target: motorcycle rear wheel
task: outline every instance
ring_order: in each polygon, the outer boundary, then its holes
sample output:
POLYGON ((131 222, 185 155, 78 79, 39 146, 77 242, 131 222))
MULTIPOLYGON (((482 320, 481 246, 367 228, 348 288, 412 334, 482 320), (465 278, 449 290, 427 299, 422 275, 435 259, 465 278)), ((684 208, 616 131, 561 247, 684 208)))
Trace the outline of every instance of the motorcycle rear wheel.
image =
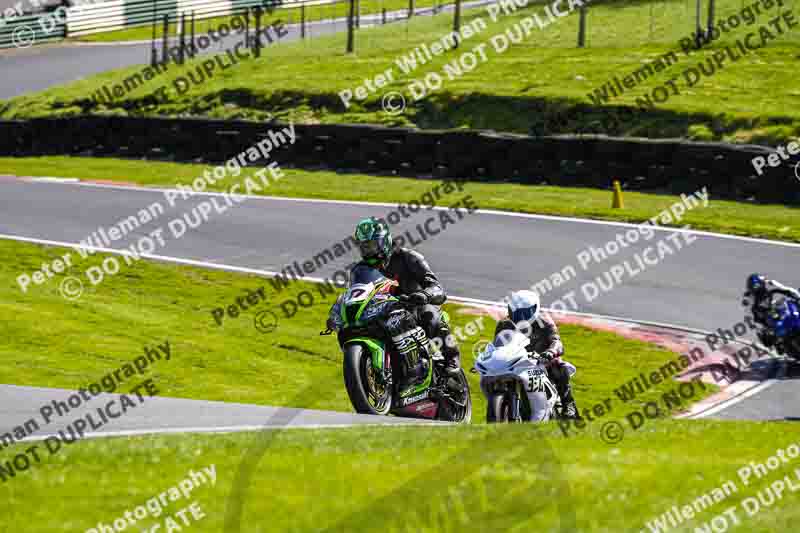
POLYGON ((449 404, 445 406, 444 416, 440 415, 440 419, 456 423, 463 423, 468 424, 471 422, 472 408, 471 396, 468 382, 465 373, 461 370, 457 379, 463 392, 464 398, 463 400, 464 406, 454 405, 447 400, 443 400, 449 404))
POLYGON ((392 390, 379 384, 379 376, 373 367, 369 352, 361 344, 353 343, 345 345, 343 364, 343 370, 345 385, 350 401, 357 413, 386 416, 390 411, 392 406, 392 390))

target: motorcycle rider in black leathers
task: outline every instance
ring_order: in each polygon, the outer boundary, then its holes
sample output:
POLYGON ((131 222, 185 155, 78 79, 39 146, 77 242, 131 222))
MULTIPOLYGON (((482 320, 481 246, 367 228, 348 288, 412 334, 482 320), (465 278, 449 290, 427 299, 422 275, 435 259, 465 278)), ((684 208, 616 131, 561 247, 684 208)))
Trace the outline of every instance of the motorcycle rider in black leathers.
POLYGON ((498 340, 497 335, 504 331, 519 331, 528 337, 531 341, 527 348, 530 353, 537 352, 543 360, 548 361, 548 375, 555 385, 561 399, 562 410, 561 417, 579 420, 580 416, 572 392, 569 369, 560 358, 564 353, 564 348, 557 325, 551 317, 540 311, 540 301, 537 293, 529 290, 522 290, 513 292, 508 303, 508 317, 497 322, 495 333, 496 342, 502 342, 503 336, 498 340))
POLYGON ((393 245, 388 225, 373 217, 358 222, 354 237, 359 246, 363 264, 376 268, 388 278, 396 280, 399 284, 397 293, 400 300, 412 304, 410 311, 414 314, 419 325, 423 328, 430 339, 437 339, 446 362, 445 370, 448 376, 457 376, 460 372, 460 353, 454 337, 451 335, 449 325, 442 317, 441 305, 446 301, 445 291, 423 256, 417 251, 393 245))

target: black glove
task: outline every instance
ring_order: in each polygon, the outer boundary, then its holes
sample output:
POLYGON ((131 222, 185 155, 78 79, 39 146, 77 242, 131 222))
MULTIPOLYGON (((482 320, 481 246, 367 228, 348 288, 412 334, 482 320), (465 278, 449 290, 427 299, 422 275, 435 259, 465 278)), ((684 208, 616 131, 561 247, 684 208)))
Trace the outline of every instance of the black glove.
POLYGON ((429 303, 430 297, 425 291, 419 291, 409 294, 403 294, 398 297, 399 301, 405 303, 409 303, 415 305, 421 306, 429 303))
POLYGON ((550 362, 556 358, 555 354, 549 350, 547 350, 540 354, 539 353, 541 361, 550 362))

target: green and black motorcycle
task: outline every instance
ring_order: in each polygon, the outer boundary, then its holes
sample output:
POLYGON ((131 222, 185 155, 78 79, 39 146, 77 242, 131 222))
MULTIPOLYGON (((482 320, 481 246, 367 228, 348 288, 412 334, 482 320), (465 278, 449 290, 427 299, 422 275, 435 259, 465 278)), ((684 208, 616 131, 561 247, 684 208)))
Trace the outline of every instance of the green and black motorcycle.
POLYGON ((337 300, 331 310, 326 330, 320 335, 328 335, 336 331, 344 357, 343 364, 344 381, 351 402, 357 413, 381 415, 395 414, 399 416, 470 423, 472 409, 469 386, 463 370, 455 377, 448 377, 444 370, 445 361, 439 350, 417 323, 413 314, 392 293, 398 284, 373 267, 362 265, 353 270, 348 288, 337 300))

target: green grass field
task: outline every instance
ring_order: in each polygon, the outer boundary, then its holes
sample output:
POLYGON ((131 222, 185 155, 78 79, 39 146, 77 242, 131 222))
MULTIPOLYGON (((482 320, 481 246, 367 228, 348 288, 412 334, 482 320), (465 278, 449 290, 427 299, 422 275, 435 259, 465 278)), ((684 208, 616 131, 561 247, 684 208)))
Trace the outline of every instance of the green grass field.
MULTIPOLYGON (((455 52, 444 53, 406 76, 394 61, 399 55, 408 55, 416 46, 438 40, 451 29, 452 16, 419 17, 406 24, 363 29, 358 32, 356 55, 344 54, 344 33, 317 39, 310 43, 285 43, 268 48, 261 60, 248 60, 179 95, 172 82, 198 64, 175 67, 109 105, 95 104, 89 96, 104 83, 120 82, 142 67, 118 70, 31 95, 15 98, 0 105, 1 118, 105 113, 264 119, 271 116, 308 123, 375 123, 432 128, 475 128, 526 133, 543 125, 546 132, 594 131, 616 135, 710 139, 771 143, 797 135, 800 94, 793 80, 799 40, 796 29, 788 29, 764 46, 689 87, 681 74, 764 24, 776 11, 763 11, 752 23, 726 34, 705 50, 685 56, 677 43, 693 31, 693 8, 684 1, 655 2, 620 2, 592 5, 588 17, 588 47, 575 48, 578 16, 568 16, 532 34, 500 55, 488 44, 487 60, 461 76, 445 81, 441 89, 414 103, 407 87, 411 81, 432 72, 443 74, 443 66, 477 45, 510 28, 531 13, 543 13, 541 4, 492 20, 484 9, 465 11, 464 27, 480 18, 487 26, 455 52), (679 61, 649 77, 633 89, 601 105, 594 105, 587 95, 616 75, 622 77, 675 49, 679 61), (649 93, 675 77, 679 93, 650 111, 637 113, 615 125, 604 127, 604 119, 619 106, 633 106, 637 98, 649 93), (350 90, 390 68, 394 75, 389 85, 346 109, 338 96, 341 91, 350 90), (401 91, 411 103, 404 113, 394 117, 381 111, 383 91, 401 91), (569 123, 554 125, 552 115, 573 110, 569 123), (155 96, 163 85, 168 99, 164 102, 155 96)), ((742 2, 724 0, 717 3, 718 17, 726 17, 742 7, 742 2)), ((785 10, 796 9, 794 4, 784 3, 785 10)))
MULTIPOLYGON (((266 278, 143 261, 126 264, 122 258, 120 272, 93 287, 84 273, 89 267, 100 264, 104 255, 84 259, 72 250, 73 268, 42 285, 33 285, 23 294, 16 281, 21 272, 31 272, 70 250, 0 240, 0 334, 6 341, 0 347, 0 383, 69 388, 79 388, 142 353, 142 347, 169 339, 174 358, 152 367, 162 396, 351 411, 341 375, 341 354, 334 337, 319 337, 335 297, 322 298, 314 285, 298 282, 278 294, 266 278), (221 327, 216 325, 211 310, 234 302, 236 297, 263 286, 268 301, 234 319, 225 318, 221 327), (307 289, 316 295, 314 305, 289 318, 281 311, 280 303, 307 289), (82 298, 73 302, 60 297, 59 286, 66 275, 80 278, 85 288, 82 298), (278 331, 263 335, 252 324, 259 309, 272 310, 278 317, 278 331), (317 393, 297 396, 311 386, 317 393), (46 340, 42 338, 42 323, 47 323, 46 340)), ((675 356, 660 347, 566 324, 562 332, 573 362, 582 369, 583 377, 576 379, 576 390, 588 407, 614 394, 613 390, 646 369, 657 369, 675 356)), ((474 343, 492 338, 494 323, 487 317, 484 330, 466 339, 462 346, 465 367, 472 367, 474 343)), ((634 409, 673 387, 664 383, 626 406, 634 409)), ((454 327, 460 327, 476 317, 448 304, 454 327)), ((485 406, 480 396, 475 375, 470 374, 474 402, 480 407, 476 419, 481 421, 485 406)))
POLYGON ((188 502, 184 498, 170 505, 159 519, 145 518, 131 530, 138 531, 162 521, 196 500, 206 517, 191 523, 191 531, 295 532, 306 531, 472 532, 499 531, 595 532, 610 533, 649 531, 645 524, 676 505, 683 506, 731 479, 738 490, 673 531, 692 532, 733 505, 741 525, 730 530, 763 533, 793 531, 800 514, 794 495, 787 490, 778 501, 749 518, 739 504, 798 467, 795 460, 744 486, 736 471, 750 461, 764 462, 778 449, 800 440, 797 424, 694 421, 663 421, 631 434, 618 445, 608 446, 591 434, 565 440, 553 426, 478 426, 439 428, 370 428, 272 431, 255 434, 167 436, 85 441, 71 446, 0 486, 5 508, 3 521, 9 531, 83 531, 122 516, 186 477, 188 472, 215 465, 217 484, 198 487, 188 502), (225 529, 225 518, 237 508, 241 502, 240 529, 225 529))
MULTIPOLYGON (((611 209, 611 191, 583 188, 470 182, 464 185, 465 194, 472 195, 474 203, 481 208, 564 216, 571 216, 629 222, 644 222, 681 199, 675 195, 625 192, 626 209, 611 209)), ((24 176, 52 176, 125 181, 152 186, 172 186, 179 183, 189 185, 210 166, 101 158, 37 157, 33 158, 0 158, 0 173, 24 176)), ((406 202, 418 199, 431 188, 430 181, 417 179, 284 169, 285 177, 272 183, 266 193, 279 196, 385 202, 406 202)), ((689 224, 695 229, 789 241, 800 242, 800 219, 797 207, 714 200, 712 191, 710 206, 689 211, 680 224, 689 224)), ((230 176, 212 186, 214 190, 225 191, 251 173, 252 169, 245 169, 239 177, 230 176)))
MULTIPOLYGON (((726 530, 759 533, 794 531, 800 515, 793 491, 749 517, 741 503, 787 475, 800 486, 800 465, 796 459, 745 485, 736 472, 750 462, 764 463, 779 450, 800 442, 800 427, 790 422, 651 420, 635 432, 625 425, 625 416, 676 387, 664 382, 623 405, 614 395, 615 388, 676 358, 673 351, 570 324, 560 329, 571 362, 579 368, 573 384, 579 406, 585 409, 612 397, 613 413, 566 437, 556 423, 537 425, 484 425, 485 405, 474 374, 467 374, 472 388, 473 423, 467 426, 275 430, 221 435, 171 435, 87 440, 65 447, 0 484, 2 531, 88 531, 144 504, 195 471, 214 464, 217 482, 169 505, 161 516, 142 519, 126 531, 177 531, 238 532, 373 531, 381 533, 503 531, 630 533, 654 530, 646 524, 674 506, 683 507, 730 480, 738 490, 672 531, 698 532, 729 508, 740 522, 726 530), (604 442, 604 423, 622 421, 625 437, 614 445, 604 442), (186 524, 175 515, 194 500, 205 515, 186 524), (172 517, 181 527, 167 529, 165 518, 172 517)), ((142 353, 142 347, 170 340, 173 359, 156 363, 148 373, 163 396, 352 412, 343 383, 341 354, 334 337, 319 337, 333 297, 322 298, 290 319, 284 316, 279 303, 306 290, 318 296, 316 285, 299 282, 279 293, 264 277, 145 261, 128 265, 118 256, 96 255, 83 260, 75 250, 0 240, 0 383, 75 389, 96 380, 142 353), (71 251, 71 269, 22 293, 16 279, 71 251), (211 312, 262 286, 268 299, 218 327, 211 312), (84 271, 117 257, 121 271, 92 286, 84 271), (67 275, 81 279, 85 290, 76 302, 64 299, 58 289, 67 275), (278 315, 278 329, 264 335, 252 321, 261 309, 278 315)), ((576 49, 577 15, 562 19, 500 55, 490 51, 489 61, 392 117, 381 111, 381 91, 345 110, 337 94, 391 67, 396 57, 449 31, 452 15, 413 19, 408 23, 359 30, 356 55, 343 55, 344 34, 268 48, 262 59, 248 61, 185 93, 153 106, 153 93, 196 66, 176 67, 112 105, 98 107, 88 96, 102 84, 122 80, 139 68, 123 69, 0 103, 0 118, 104 113, 290 120, 309 123, 374 123, 431 128, 481 128, 524 133, 543 123, 551 133, 598 129, 615 106, 624 106, 757 27, 746 28, 687 58, 621 97, 601 105, 590 104, 586 94, 615 74, 626 74, 670 50, 692 29, 694 4, 671 0, 661 2, 624 1, 592 4, 588 13, 588 49, 576 49), (575 110, 569 123, 550 128, 547 115, 575 110)), ((642 113, 604 133, 772 143, 800 134, 800 98, 795 75, 800 41, 796 29, 676 95, 653 111, 642 113)), ((679 199, 667 194, 625 193, 626 210, 612 210, 609 190, 467 182, 465 190, 481 208, 636 222, 647 220, 679 199)), ((128 181, 155 187, 191 183, 207 166, 97 158, 0 158, 0 174, 128 181)), ((266 191, 274 196, 401 202, 416 199, 431 187, 427 181, 404 178, 289 170, 266 191)), ((800 242, 797 208, 714 200, 709 206, 690 211, 683 221, 698 229, 800 242)), ((462 44, 461 52, 543 8, 539 4, 491 23, 479 38, 462 44)), ((387 89, 408 93, 406 85, 459 56, 451 51, 409 75, 398 75, 387 89)), ((464 367, 472 367, 474 343, 490 338, 494 324, 486 318, 486 329, 461 342, 464 367)), ((459 328, 476 317, 466 307, 447 304, 453 326, 459 328)), ((27 443, 0 450, 0 468, 29 447, 27 443)), ((92 38, 101 41, 140 38, 141 28, 92 38)), ((716 13, 725 17, 746 4, 720 0, 716 13)), ((488 18, 486 11, 469 11, 463 23, 488 18)), ((214 190, 225 190, 242 176, 217 182, 214 190)), ((797 9, 796 0, 783 0, 785 9, 797 9)), ((693 397, 700 400, 715 390, 712 386, 693 397)))
MULTIPOLYGON (((475 405, 474 423, 467 427, 429 428, 355 428, 339 430, 292 430, 224 435, 177 435, 91 440, 68 446, 0 484, 0 496, 6 504, 3 523, 9 531, 85 531, 101 522, 107 524, 186 478, 189 471, 215 465, 217 485, 198 488, 191 498, 174 501, 159 518, 144 518, 136 528, 162 523, 195 500, 205 517, 190 522, 196 531, 457 531, 517 530, 618 532, 637 531, 673 505, 684 504, 732 478, 741 491, 699 515, 691 525, 699 525, 790 472, 789 466, 745 487, 735 471, 749 460, 762 462, 800 437, 795 424, 653 420, 612 446, 601 439, 601 422, 617 420, 674 386, 663 383, 579 432, 566 438, 555 423, 538 426, 486 426, 482 422, 485 405, 470 373, 475 405), (236 517, 237 503, 241 504, 240 529, 227 529, 226 516, 236 517)), ((107 257, 76 258, 72 269, 22 294, 15 278, 65 253, 64 249, 0 240, 0 336, 7 341, 0 346, 0 383, 73 388, 86 384, 139 353, 143 345, 169 338, 174 359, 157 363, 150 372, 162 395, 350 411, 341 376, 341 356, 333 339, 317 337, 331 301, 319 301, 291 319, 282 318, 271 283, 260 277, 143 261, 134 263, 94 287, 83 278, 86 290, 78 301, 63 300, 58 289, 63 276, 83 277, 82 271, 107 257), (268 301, 217 328, 210 311, 264 285, 268 301), (280 316, 277 331, 262 335, 252 325, 256 309, 272 309, 280 316)), ((636 374, 657 368, 676 354, 652 345, 565 324, 561 335, 579 371, 574 380, 578 400, 585 408, 613 395, 613 390, 636 374)), ((746 521, 748 532, 789 531, 800 512, 787 498, 746 521)), ((456 306, 447 306, 456 327, 474 318, 456 306)), ((471 342, 489 336, 479 333, 462 344, 465 366, 472 365, 471 342)), ((25 449, 18 445, 0 452, 0 465, 25 449)), ((296 283, 280 296, 315 287, 296 283)))

